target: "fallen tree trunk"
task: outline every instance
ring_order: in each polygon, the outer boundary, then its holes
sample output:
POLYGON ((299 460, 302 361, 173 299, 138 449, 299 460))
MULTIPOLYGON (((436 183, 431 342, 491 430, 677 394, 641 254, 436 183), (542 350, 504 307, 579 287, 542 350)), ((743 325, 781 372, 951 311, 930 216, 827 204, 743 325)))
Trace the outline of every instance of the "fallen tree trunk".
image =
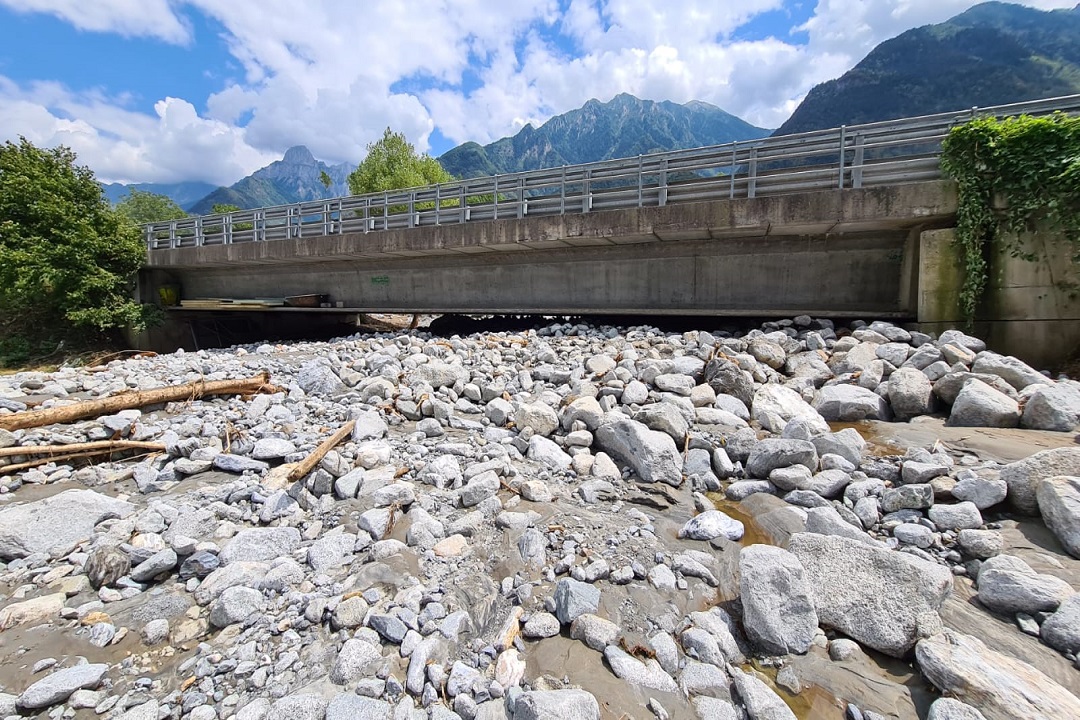
POLYGON ((62 455, 75 452, 95 452, 103 454, 120 450, 140 449, 149 451, 164 452, 166 448, 164 444, 151 442, 120 440, 106 440, 64 445, 28 446, 16 446, 0 449, 0 457, 47 455, 62 455))
POLYGON ((97 399, 49 409, 29 411, 0 416, 0 428, 11 431, 48 425, 68 423, 150 405, 179 401, 191 401, 214 395, 247 395, 263 392, 278 392, 279 388, 269 385, 269 376, 266 371, 257 376, 241 380, 197 381, 181 385, 142 391, 128 392, 97 399))
POLYGON ((353 431, 356 421, 352 419, 324 441, 309 455, 292 469, 287 477, 289 482, 294 482, 304 477, 312 471, 325 455, 353 431))

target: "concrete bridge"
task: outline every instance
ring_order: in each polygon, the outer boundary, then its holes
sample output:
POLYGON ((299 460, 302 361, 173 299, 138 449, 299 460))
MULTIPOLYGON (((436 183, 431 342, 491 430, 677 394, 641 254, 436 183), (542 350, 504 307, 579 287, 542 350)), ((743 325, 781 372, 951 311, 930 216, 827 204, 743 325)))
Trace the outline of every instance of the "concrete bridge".
MULTIPOLYGON (((147 301, 161 284, 179 285, 182 298, 261 298, 311 294, 329 295, 332 313, 391 312, 591 314, 615 313, 767 317, 806 314, 840 317, 892 318, 942 326, 956 322, 955 288, 943 281, 943 269, 955 274, 948 248, 956 210, 955 186, 940 176, 938 150, 949 129, 978 115, 1042 114, 1060 110, 1080 112, 1079 96, 857 126, 705 148, 457 182, 437 186, 194 218, 145 226, 149 261, 140 286, 147 301)), ((1065 317, 1038 317, 1020 300, 993 322, 1029 325, 1017 341, 1027 343, 1033 333, 1059 337, 1059 320, 1080 326, 1080 309, 1064 308, 1065 317)), ((317 311, 279 308, 277 313, 311 313, 317 311)), ((1036 283, 1028 289, 1034 296, 1046 289, 1036 283)))

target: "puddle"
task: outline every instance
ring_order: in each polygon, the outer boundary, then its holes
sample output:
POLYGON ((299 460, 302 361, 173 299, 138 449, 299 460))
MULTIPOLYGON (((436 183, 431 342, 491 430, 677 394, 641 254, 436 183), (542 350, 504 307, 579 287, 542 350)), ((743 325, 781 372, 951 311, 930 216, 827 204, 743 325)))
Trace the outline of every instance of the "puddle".
POLYGON ((744 534, 739 543, 743 547, 755 544, 761 544, 778 545, 777 540, 763 528, 757 521, 743 506, 741 501, 728 500, 722 492, 712 492, 705 494, 716 508, 744 525, 744 534))
POLYGON ((844 718, 845 703, 820 686, 804 683, 798 695, 792 694, 776 684, 778 668, 763 666, 756 659, 752 660, 741 668, 745 671, 750 672, 763 681, 780 697, 799 720, 839 720, 844 718))
POLYGON ((828 422, 831 431, 835 433, 848 428, 857 430, 867 443, 865 454, 875 457, 881 457, 903 455, 906 451, 904 447, 897 443, 894 434, 887 429, 888 424, 869 421, 847 422, 835 422, 828 422))

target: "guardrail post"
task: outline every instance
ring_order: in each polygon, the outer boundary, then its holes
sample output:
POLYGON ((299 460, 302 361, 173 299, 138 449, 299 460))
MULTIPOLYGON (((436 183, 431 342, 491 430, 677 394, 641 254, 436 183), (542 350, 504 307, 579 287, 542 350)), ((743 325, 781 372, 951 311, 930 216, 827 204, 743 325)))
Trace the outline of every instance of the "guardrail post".
POLYGON ((667 175, 668 159, 665 157, 662 162, 662 168, 659 177, 658 205, 662 207, 667 204, 668 194, 667 175))
POLYGON ((295 236, 298 238, 302 237, 303 231, 303 220, 302 209, 300 205, 296 205, 293 209, 295 220, 296 231, 295 236))
POLYGON ((747 198, 756 198, 757 162, 758 148, 753 146, 750 150, 750 154, 748 166, 748 179, 747 198))
POLYGON ((195 223, 195 236, 196 246, 199 247, 203 246, 205 242, 203 228, 203 219, 201 216, 196 218, 195 223))
POLYGON ((839 144, 839 181, 838 188, 843 189, 844 185, 845 165, 846 143, 846 125, 841 125, 840 129, 839 144))
POLYGON ((639 208, 643 206, 643 157, 640 153, 638 156, 637 183, 637 188, 638 192, 637 205, 639 208))
POLYGON ((466 206, 467 205, 466 200, 467 197, 464 184, 459 189, 459 223, 463 224, 467 221, 466 206))
POLYGON ((564 164, 561 171, 560 194, 560 215, 564 215, 566 210, 566 165, 564 164))
POLYGON ((232 218, 231 214, 223 217, 223 242, 226 244, 232 244, 233 239, 232 236, 232 218))
POLYGON ((177 235, 176 222, 172 220, 169 224, 169 248, 176 248, 178 245, 177 239, 177 235))
POLYGON ((854 153, 851 174, 852 182, 851 184, 852 188, 862 188, 864 153, 864 136, 860 133, 856 135, 854 142, 854 153))
POLYGON ((436 184, 435 189, 435 225, 439 226, 440 222, 441 204, 441 184, 436 184))
POLYGON ((586 169, 583 176, 583 182, 582 186, 583 190, 582 201, 582 214, 590 212, 592 205, 591 180, 591 169, 586 169))
POLYGON ((409 215, 408 222, 408 226, 411 228, 419 224, 415 208, 416 208, 415 197, 415 190, 409 192, 408 208, 407 209, 409 215))
POLYGON ((519 176, 516 181, 517 207, 517 216, 519 220, 524 216, 524 187, 523 178, 519 176))
POLYGON ((732 158, 729 170, 730 187, 729 192, 729 199, 734 199, 735 195, 735 185, 737 170, 737 155, 738 143, 732 143, 732 158))
POLYGON ((343 206, 342 199, 338 197, 337 202, 337 230, 338 234, 342 234, 344 231, 344 219, 343 206))
POLYGON ((494 177, 493 206, 493 219, 498 220, 499 187, 499 177, 497 173, 494 177))

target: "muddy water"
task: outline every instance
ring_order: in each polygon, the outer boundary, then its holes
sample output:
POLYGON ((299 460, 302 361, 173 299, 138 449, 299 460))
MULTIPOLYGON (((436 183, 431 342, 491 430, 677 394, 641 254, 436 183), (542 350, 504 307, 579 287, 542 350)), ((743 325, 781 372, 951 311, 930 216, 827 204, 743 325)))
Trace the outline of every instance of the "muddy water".
POLYGON ((820 686, 804 683, 798 694, 793 694, 776 684, 778 668, 762 666, 756 659, 741 667, 745 672, 750 672, 769 686, 785 703, 799 720, 836 720, 843 717, 845 703, 820 686))
POLYGON ((858 422, 830 422, 829 426, 832 432, 837 432, 849 428, 857 430, 867 444, 864 454, 875 457, 882 457, 904 455, 905 449, 888 427, 896 424, 892 423, 882 423, 871 421, 860 421, 858 422))

